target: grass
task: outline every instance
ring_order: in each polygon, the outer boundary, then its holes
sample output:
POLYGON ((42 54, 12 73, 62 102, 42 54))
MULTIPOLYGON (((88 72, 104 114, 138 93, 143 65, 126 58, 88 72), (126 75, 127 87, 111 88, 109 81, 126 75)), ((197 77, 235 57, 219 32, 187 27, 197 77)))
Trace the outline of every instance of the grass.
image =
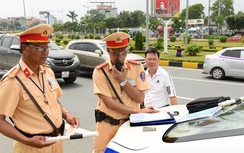
MULTIPOLYGON (((203 63, 204 61, 205 55, 215 53, 215 51, 202 51, 195 56, 191 56, 187 53, 183 51, 182 57, 175 57, 176 49, 174 49, 168 48, 168 53, 166 54, 162 51, 160 51, 160 59, 163 60, 171 61, 184 62, 192 62, 203 63)), ((243 43, 231 42, 221 43, 217 40, 215 40, 213 45, 211 46, 229 47, 238 47, 243 46, 243 43)), ((190 45, 195 44, 199 46, 209 46, 208 41, 207 39, 195 39, 187 45, 190 45)), ((178 40, 174 42, 172 42, 168 41, 168 45, 171 46, 173 45, 178 46, 184 45, 184 43, 182 40, 178 40)), ((145 57, 144 55, 144 51, 134 50, 131 51, 135 53, 136 53, 143 57, 145 57)), ((150 39, 149 41, 149 45, 151 46, 156 43, 156 39, 150 39)), ((134 44, 134 41, 130 41, 130 43, 134 44)))

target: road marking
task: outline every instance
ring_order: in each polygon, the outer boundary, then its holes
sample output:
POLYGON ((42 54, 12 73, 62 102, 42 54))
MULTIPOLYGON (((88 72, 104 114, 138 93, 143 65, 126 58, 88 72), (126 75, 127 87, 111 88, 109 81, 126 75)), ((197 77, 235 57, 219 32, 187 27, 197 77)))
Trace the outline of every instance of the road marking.
POLYGON ((175 77, 171 77, 173 78, 183 80, 197 81, 200 82, 206 82, 220 84, 233 85, 240 86, 244 86, 244 84, 238 83, 232 83, 221 81, 215 81, 203 80, 195 79, 187 78, 175 77))

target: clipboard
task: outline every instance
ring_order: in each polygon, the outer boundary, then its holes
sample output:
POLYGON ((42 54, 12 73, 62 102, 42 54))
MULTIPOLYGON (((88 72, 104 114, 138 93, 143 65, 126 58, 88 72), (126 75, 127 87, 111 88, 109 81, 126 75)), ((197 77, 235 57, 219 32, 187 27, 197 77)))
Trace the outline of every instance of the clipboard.
MULTIPOLYGON (((143 118, 142 119, 142 121, 139 121, 133 122, 133 119, 132 121, 130 116, 130 126, 138 126, 153 125, 169 124, 175 123, 176 121, 172 114, 171 114, 168 112, 161 112, 162 114, 165 113, 166 116, 167 114, 166 118, 165 116, 161 118, 156 119, 153 115, 154 115, 157 113, 153 114, 133 114, 139 116, 139 117, 143 117, 142 115, 146 115, 147 118, 149 115, 149 119, 151 115, 152 119, 153 120, 147 120, 148 118, 143 121, 143 118)), ((159 115, 158 113, 157 115, 159 115)))

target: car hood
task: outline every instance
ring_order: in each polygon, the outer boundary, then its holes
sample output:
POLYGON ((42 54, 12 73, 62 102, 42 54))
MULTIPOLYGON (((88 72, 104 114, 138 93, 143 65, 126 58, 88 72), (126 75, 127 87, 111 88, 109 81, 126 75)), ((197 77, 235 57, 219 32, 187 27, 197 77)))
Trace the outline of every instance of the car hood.
POLYGON ((74 58, 75 55, 73 53, 63 50, 50 50, 49 53, 48 57, 51 58, 59 59, 70 58, 74 58))

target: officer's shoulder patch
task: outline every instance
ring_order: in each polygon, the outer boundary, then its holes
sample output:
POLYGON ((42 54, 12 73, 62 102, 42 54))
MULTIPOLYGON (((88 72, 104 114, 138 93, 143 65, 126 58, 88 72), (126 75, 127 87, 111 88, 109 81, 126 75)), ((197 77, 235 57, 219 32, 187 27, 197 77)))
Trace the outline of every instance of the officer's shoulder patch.
POLYGON ((133 64, 140 65, 141 63, 142 62, 138 61, 130 59, 129 61, 128 59, 128 62, 133 64))
POLYGON ((10 70, 9 73, 6 74, 6 76, 13 79, 13 77, 14 79, 16 75, 20 72, 20 68, 17 66, 16 66, 10 70))
POLYGON ((109 64, 107 63, 109 62, 104 62, 96 66, 96 69, 99 69, 109 64))
POLYGON ((46 64, 43 64, 44 68, 45 67, 51 68, 52 67, 46 64))

